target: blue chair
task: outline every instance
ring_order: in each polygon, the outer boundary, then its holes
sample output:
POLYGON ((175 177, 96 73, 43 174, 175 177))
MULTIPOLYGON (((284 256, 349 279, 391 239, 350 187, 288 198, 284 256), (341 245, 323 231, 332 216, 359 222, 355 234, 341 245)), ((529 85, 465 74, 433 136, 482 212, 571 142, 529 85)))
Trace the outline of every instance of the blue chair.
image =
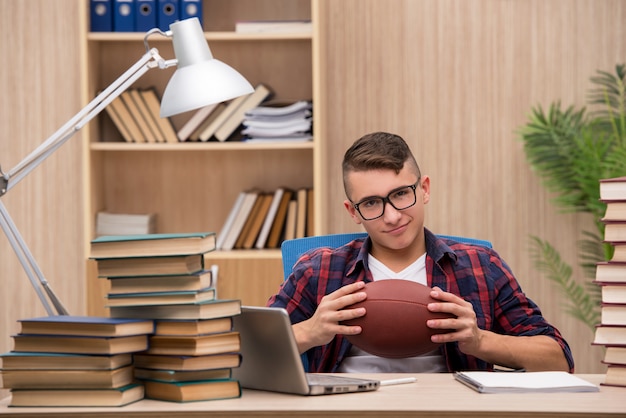
MULTIPOLYGON (((346 233, 307 237, 283 241, 281 248, 284 273, 284 280, 288 277, 291 272, 294 265, 303 253, 311 249, 324 247, 337 248, 355 239, 367 236, 366 232, 359 232, 357 233, 346 233)), ((464 243, 481 245, 492 249, 492 243, 486 240, 456 236, 446 235, 437 235, 440 237, 453 239, 464 243)))

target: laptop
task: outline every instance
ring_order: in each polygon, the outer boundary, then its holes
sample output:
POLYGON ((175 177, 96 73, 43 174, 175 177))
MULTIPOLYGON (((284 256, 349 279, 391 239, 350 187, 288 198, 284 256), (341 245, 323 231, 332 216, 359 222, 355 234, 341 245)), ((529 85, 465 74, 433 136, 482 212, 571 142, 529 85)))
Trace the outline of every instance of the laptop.
POLYGON ((243 388, 305 395, 318 395, 373 391, 379 389, 380 381, 373 379, 364 379, 305 372, 292 330, 288 312, 282 308, 243 306, 241 314, 234 317, 234 330, 240 332, 242 361, 241 365, 233 370, 233 378, 238 379, 243 388))

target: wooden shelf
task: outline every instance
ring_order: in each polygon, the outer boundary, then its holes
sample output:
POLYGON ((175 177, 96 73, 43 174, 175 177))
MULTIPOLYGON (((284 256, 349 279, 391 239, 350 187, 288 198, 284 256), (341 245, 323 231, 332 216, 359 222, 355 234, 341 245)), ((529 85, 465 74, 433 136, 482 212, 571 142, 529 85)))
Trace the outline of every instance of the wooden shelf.
POLYGON ((282 150, 313 150, 314 145, 311 140, 306 142, 294 142, 282 143, 278 142, 266 143, 224 142, 185 142, 178 144, 157 143, 153 144, 132 143, 118 142, 92 142, 89 148, 93 151, 162 151, 166 152, 175 151, 209 151, 213 152, 232 151, 260 151, 265 150, 269 151, 282 150))
MULTIPOLYGON (((298 32, 290 33, 246 33, 226 32, 205 32, 205 38, 209 41, 257 41, 312 40, 312 33, 302 33, 298 32)), ((143 42, 146 33, 140 32, 90 32, 86 38, 90 41, 106 42, 135 41, 139 41, 143 42)), ((171 43, 171 39, 167 37, 154 34, 148 38, 148 43, 159 42, 164 42, 171 43)))

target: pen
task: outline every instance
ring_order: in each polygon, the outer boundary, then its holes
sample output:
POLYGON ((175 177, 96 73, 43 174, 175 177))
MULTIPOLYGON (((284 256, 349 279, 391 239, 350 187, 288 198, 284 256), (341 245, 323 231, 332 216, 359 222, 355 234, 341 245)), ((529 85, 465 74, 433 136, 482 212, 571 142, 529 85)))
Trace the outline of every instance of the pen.
POLYGON ((408 378, 389 379, 380 381, 380 385, 382 386, 395 385, 409 383, 415 382, 417 379, 414 377, 406 377, 408 378))

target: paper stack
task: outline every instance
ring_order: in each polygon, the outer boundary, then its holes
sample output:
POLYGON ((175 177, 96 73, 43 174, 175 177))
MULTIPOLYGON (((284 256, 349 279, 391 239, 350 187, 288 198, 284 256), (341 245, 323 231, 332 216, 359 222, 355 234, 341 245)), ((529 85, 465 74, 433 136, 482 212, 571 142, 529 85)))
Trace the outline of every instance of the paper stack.
POLYGON ((308 141, 312 140, 312 103, 309 101, 299 101, 283 106, 273 106, 269 105, 259 106, 246 112, 243 122, 244 128, 242 132, 245 141, 308 141))

